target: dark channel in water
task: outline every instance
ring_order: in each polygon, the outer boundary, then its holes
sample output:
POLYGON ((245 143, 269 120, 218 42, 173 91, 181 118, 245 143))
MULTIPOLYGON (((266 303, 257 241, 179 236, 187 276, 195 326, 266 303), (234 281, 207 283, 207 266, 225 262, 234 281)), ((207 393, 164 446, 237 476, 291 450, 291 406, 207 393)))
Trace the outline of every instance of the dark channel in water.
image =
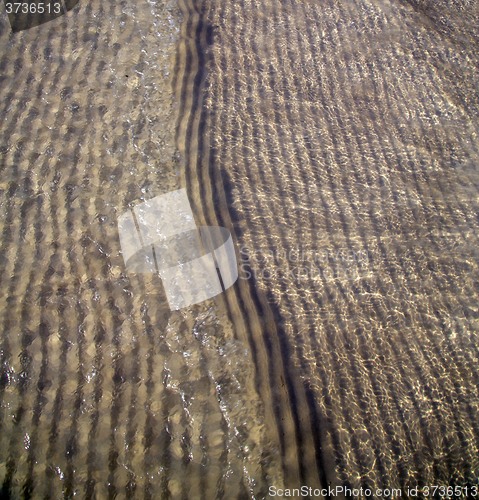
POLYGON ((478 2, 472 1, 340 0, 105 2, 81 0, 75 8, 57 19, 14 33, 4 9, 0 21, 0 267, 0 498, 259 499, 304 486, 313 498, 355 498, 344 488, 394 492, 403 499, 418 487, 418 498, 428 498, 426 486, 455 486, 453 498, 470 498, 479 479, 478 342, 478 186, 478 2), (185 187, 197 226, 223 226, 233 235, 240 274, 236 284, 215 298, 171 312, 160 276, 132 272, 124 264, 118 230, 119 219, 138 204, 185 187))

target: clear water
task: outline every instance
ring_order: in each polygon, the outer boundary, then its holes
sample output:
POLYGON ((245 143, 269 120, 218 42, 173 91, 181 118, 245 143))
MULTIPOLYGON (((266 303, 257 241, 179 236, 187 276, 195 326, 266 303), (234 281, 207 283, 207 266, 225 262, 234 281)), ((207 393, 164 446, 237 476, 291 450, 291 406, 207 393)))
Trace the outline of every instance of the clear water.
POLYGON ((160 2, 105 2, 81 0, 69 14, 31 29, 12 34, 5 9, 0 19, 0 356, 0 489, 2 498, 90 498, 261 499, 274 491, 307 487, 310 498, 330 486, 342 499, 355 497, 340 488, 371 489, 371 498, 388 488, 404 499, 417 487, 419 498, 442 498, 427 493, 426 486, 456 486, 452 498, 470 498, 479 479, 478 342, 478 58, 478 8, 475 2, 326 1, 160 2), (225 226, 233 236, 240 276, 235 285, 215 298, 171 312, 160 276, 128 271, 121 252, 118 223, 123 214, 147 200, 185 187, 197 225, 225 226))

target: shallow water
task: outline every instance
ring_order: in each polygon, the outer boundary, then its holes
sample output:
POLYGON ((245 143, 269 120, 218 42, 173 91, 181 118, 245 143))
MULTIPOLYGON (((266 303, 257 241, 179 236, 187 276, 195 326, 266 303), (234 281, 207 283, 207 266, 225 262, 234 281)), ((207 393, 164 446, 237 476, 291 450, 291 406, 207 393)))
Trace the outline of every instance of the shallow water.
POLYGON ((148 498, 211 499, 268 498, 269 488, 397 488, 405 499, 413 487, 458 485, 454 498, 468 498, 479 479, 478 266, 478 8, 476 2, 324 1, 156 2, 116 3, 81 0, 72 12, 45 24, 13 35, 5 15, 1 18, 0 237, 1 274, 0 482, 4 498, 148 498), (240 276, 235 285, 213 299, 171 312, 160 276, 131 272, 123 259, 117 224, 123 214, 147 200, 185 187, 197 225, 225 226, 234 238, 240 276))
POLYGON ((118 236, 118 219, 128 208, 181 186, 180 163, 174 140, 178 103, 173 97, 172 85, 182 17, 177 5, 154 2, 135 5, 82 1, 75 11, 55 21, 12 35, 6 19, 2 19, 2 162, 1 173, 2 269, 1 346, 2 358, 0 471, 3 495, 12 498, 115 498, 211 498, 226 489, 225 497, 237 497, 259 476, 260 460, 273 463, 262 468, 280 476, 280 470, 268 456, 279 453, 264 431, 262 404, 254 388, 253 362, 247 345, 237 339, 230 324, 213 303, 171 313, 159 277, 129 273, 123 264, 118 236))

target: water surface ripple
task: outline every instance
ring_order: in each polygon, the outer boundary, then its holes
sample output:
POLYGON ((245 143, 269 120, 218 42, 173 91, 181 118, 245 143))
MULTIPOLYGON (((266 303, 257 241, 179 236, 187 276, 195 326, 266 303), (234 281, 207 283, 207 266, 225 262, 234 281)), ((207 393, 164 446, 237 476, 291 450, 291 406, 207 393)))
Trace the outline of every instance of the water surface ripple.
POLYGON ((0 267, 0 493, 1 498, 267 499, 269 488, 327 487, 400 488, 407 499, 407 489, 429 485, 471 485, 479 480, 478 341, 479 267, 478 2, 462 0, 284 0, 103 2, 82 0, 69 15, 13 35, 5 15, 0 19, 0 267), (132 273, 124 267, 118 235, 118 217, 141 202, 185 186, 198 225, 225 226, 234 235, 241 278, 222 295, 184 310, 171 312, 159 277, 132 273))

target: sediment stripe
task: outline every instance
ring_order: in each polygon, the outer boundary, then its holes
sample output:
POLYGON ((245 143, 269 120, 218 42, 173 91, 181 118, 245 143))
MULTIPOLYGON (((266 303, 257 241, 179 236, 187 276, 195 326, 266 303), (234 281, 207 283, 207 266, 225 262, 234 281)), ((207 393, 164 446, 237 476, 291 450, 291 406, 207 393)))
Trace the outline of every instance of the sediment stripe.
MULTIPOLYGON (((248 2, 214 9, 208 23, 219 28, 218 45, 206 51, 207 77, 203 135, 190 141, 207 150, 201 163, 192 155, 190 184, 194 190, 200 178, 203 184, 198 196, 227 201, 229 215, 221 203, 210 207, 210 221, 233 221, 238 245, 267 243, 267 248, 284 248, 301 237, 314 247, 326 240, 314 238, 323 224, 331 246, 337 250, 343 241, 350 248, 357 242, 377 250, 377 278, 353 285, 340 283, 302 286, 250 281, 252 295, 266 288, 277 325, 285 327, 284 346, 296 345, 291 365, 301 366, 317 436, 321 413, 327 417, 330 444, 335 450, 336 465, 325 472, 328 480, 339 478, 354 485, 411 486, 439 479, 459 482, 471 477, 477 445, 476 397, 477 373, 467 371, 464 359, 455 354, 450 327, 451 318, 474 331, 478 323, 470 312, 470 293, 462 294, 440 254, 453 249, 447 237, 432 232, 439 221, 447 231, 460 231, 463 246, 468 245, 468 232, 476 233, 477 206, 459 194, 464 189, 446 169, 456 167, 448 149, 448 130, 439 126, 427 127, 425 119, 435 119, 437 109, 449 106, 452 121, 465 117, 448 103, 438 101, 443 84, 427 65, 410 56, 405 75, 395 76, 396 89, 377 86, 388 76, 398 72, 398 61, 406 59, 392 46, 379 55, 366 52, 360 67, 351 57, 363 57, 360 41, 381 36, 397 15, 408 19, 409 37, 419 47, 427 45, 428 30, 415 31, 418 22, 403 10, 382 16, 379 8, 365 2, 332 4, 320 11, 312 4, 295 3, 295 11, 284 2, 271 7, 256 30, 245 28, 262 16, 250 14, 248 2), (398 114, 407 126, 416 112, 419 129, 411 135, 381 113, 386 95, 399 103, 398 114), (314 207, 314 197, 305 173, 314 177, 320 201, 333 217, 299 216, 298 204, 314 207), (354 64, 359 85, 375 82, 370 97, 364 88, 358 100, 345 76, 354 64), (311 130, 327 130, 329 154, 317 155, 311 130), (312 64, 323 95, 315 93, 315 81, 303 79, 312 64), (441 463, 422 454, 419 435, 432 456, 450 456, 441 463), (295 48, 289 19, 309 38, 299 37, 295 48), (352 40, 344 28, 355 25, 356 18, 364 31, 355 31, 352 40), (425 293, 431 293, 443 306, 434 308, 425 293), (303 63, 293 70, 291 54, 297 54, 303 63), (384 433, 378 433, 371 415, 376 415, 384 433), (407 455, 415 462, 415 474, 404 460, 407 455), (209 197, 208 178, 217 179, 209 197), (426 250, 419 247, 414 238, 427 242, 426 250), (337 172, 340 165, 353 177, 337 172), (365 109, 364 102, 374 103, 375 108, 365 109), (416 294, 424 302, 410 303, 416 294), (363 478, 361 484, 354 479, 356 472, 363 478), (468 451, 459 460, 457 450, 468 451), (303 331, 309 331, 309 346, 303 331), (367 192, 368 204, 360 197, 367 192), (323 107, 312 105, 317 98, 323 107), (306 95, 304 83, 311 84, 306 95)), ((459 346, 472 337, 461 328, 459 346)), ((461 153, 476 158, 476 144, 461 153)), ((465 356, 472 362, 478 351, 474 346, 465 356)), ((452 273, 457 278, 463 274, 459 264, 452 273)), ((477 179, 470 169, 463 176, 477 179)), ((442 43, 434 33, 432 40, 442 43)))
POLYGON ((253 72, 253 74, 254 74, 254 73, 253 72))
MULTIPOLYGON (((195 206, 195 213, 200 217, 200 223, 204 223, 205 212, 198 210, 197 202, 196 201, 198 198, 195 192, 201 185, 203 189, 209 185, 206 183, 200 183, 190 177, 188 184, 190 187, 190 198, 193 202, 192 205, 195 206)), ((195 137, 195 133, 190 132, 197 127, 201 128, 202 126, 200 117, 194 117, 193 110, 190 115, 185 115, 184 121, 188 123, 188 125, 182 125, 187 128, 187 138, 195 137)), ((191 147, 196 152, 196 147, 195 143, 190 144, 188 141, 185 145, 186 157, 193 165, 196 159, 189 159, 189 153, 191 147)), ((203 26, 204 30, 198 33, 198 38, 204 40, 206 36, 205 30, 208 26, 204 26, 204 21, 200 19, 198 23, 203 26)), ((239 334, 241 339, 241 330, 240 326, 241 322, 241 318, 236 312, 238 323, 235 322, 235 329, 239 334)), ((198 83, 198 86, 201 90, 201 83, 203 76, 200 74, 195 76, 198 83)), ((208 151, 208 146, 203 144, 197 146, 208 151)), ((200 67, 203 62, 201 53, 197 56, 200 60, 200 67)), ((210 219, 205 222, 209 224, 214 224, 214 222, 210 219)), ((187 169, 187 173, 191 176, 194 172, 187 169)), ((231 491, 231 483, 228 488, 228 491, 231 491)), ((199 109, 199 106, 195 105, 194 109, 199 109)), ((195 20, 197 14, 195 9, 195 20)), ((201 11, 200 6, 197 10, 201 11)), ((200 92, 198 96, 202 96, 200 92)), ((230 312, 229 314, 235 314, 230 312)), ((196 43, 198 44, 198 39, 196 43)))
MULTIPOLYGON (((208 143, 203 140, 198 144, 198 154, 195 150, 195 142, 186 143, 184 155, 189 161, 190 169, 186 168, 189 175, 187 182, 190 189, 190 198, 193 200, 201 199, 208 208, 201 209, 196 203, 196 209, 195 213, 202 213, 208 224, 219 224, 227 227, 231 227, 228 214, 218 214, 217 218, 213 216, 214 212, 211 202, 225 197, 221 194, 222 190, 213 191, 209 186, 211 182, 209 175, 208 155, 210 150, 208 143), (205 156, 197 161, 197 153, 199 157, 202 150, 205 151, 205 156), (190 148, 196 152, 193 156, 189 154, 190 148), (196 174, 195 169, 201 170, 199 174, 196 174), (200 178, 204 182, 199 182, 200 178)), ((297 474, 293 469, 296 452, 296 445, 292 445, 289 436, 289 428, 287 422, 291 420, 291 402, 281 403, 281 410, 280 421, 287 423, 282 433, 289 442, 287 450, 283 450, 283 455, 288 462, 289 467, 285 469, 289 477, 296 482, 297 474)), ((270 390, 264 386, 265 380, 265 373, 264 368, 271 362, 272 356, 267 363, 266 361, 269 358, 263 355, 262 360, 257 360, 256 368, 262 376, 257 378, 261 390, 265 396, 269 397, 270 390)), ((195 137, 195 126, 200 130, 204 129, 206 125, 202 123, 203 119, 199 116, 196 118, 190 118, 190 127, 187 131, 187 137, 195 137)), ((254 308, 248 308, 247 312, 252 312, 253 316, 250 314, 245 314, 246 317, 252 317, 249 321, 259 337, 259 341, 263 343, 261 339, 262 333, 259 327, 258 320, 255 316, 256 312, 254 308)), ((284 387, 284 382, 280 371, 275 377, 274 386, 278 388, 284 387)), ((204 30, 199 35, 199 42, 206 37, 205 29, 209 26, 214 26, 210 19, 207 25, 203 19, 204 30)), ((258 354, 258 346, 255 341, 253 348, 254 353, 258 354)), ((272 317, 268 323, 272 328, 274 324, 272 317)), ((203 63, 203 56, 199 52, 200 64, 203 63)), ((201 90, 201 77, 198 77, 199 87, 201 90)), ((237 305, 233 303, 232 310, 237 310, 237 305)), ((265 353, 264 346, 262 346, 259 351, 265 353)), ((237 298, 231 297, 231 301, 237 302, 237 298)), ((281 388, 280 393, 285 394, 281 388)), ((201 43, 199 43, 200 50, 201 50, 201 43)), ((215 206, 221 206, 221 202, 219 204, 215 206)))
POLYGON ((254 74, 254 73, 253 72, 253 74, 254 74))

